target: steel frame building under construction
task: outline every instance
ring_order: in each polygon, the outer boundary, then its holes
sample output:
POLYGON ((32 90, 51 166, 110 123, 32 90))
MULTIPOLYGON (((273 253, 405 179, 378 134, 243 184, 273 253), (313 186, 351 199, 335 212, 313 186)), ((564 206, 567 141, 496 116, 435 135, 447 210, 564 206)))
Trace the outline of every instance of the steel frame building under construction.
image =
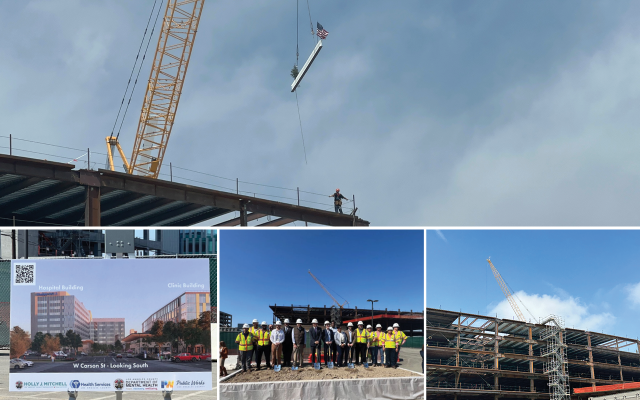
MULTIPOLYGON (((547 337, 548 325, 510 320, 481 315, 427 308, 426 317, 427 350, 426 355, 427 391, 429 399, 453 399, 458 400, 470 398, 477 400, 490 399, 543 399, 552 398, 547 371, 552 370, 548 350, 552 340, 547 337)), ((564 328, 560 332, 561 346, 565 352, 564 363, 572 398, 580 398, 572 390, 576 388, 640 381, 640 340, 575 329, 564 328)))

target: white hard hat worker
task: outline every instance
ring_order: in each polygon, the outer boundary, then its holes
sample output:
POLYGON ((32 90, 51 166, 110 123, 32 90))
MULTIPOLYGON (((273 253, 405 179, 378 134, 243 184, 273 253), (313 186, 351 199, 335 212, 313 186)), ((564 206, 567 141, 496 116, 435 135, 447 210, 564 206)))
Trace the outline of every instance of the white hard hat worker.
POLYGON ((351 322, 349 322, 347 326, 349 327, 353 327, 353 323, 351 322))
POLYGON ((330 322, 329 321, 325 321, 324 323, 325 327, 326 325, 330 325, 330 322))
POLYGON ((257 319, 253 319, 252 323, 253 322, 254 323, 258 323, 259 321, 257 319))
POLYGON ((243 327, 243 329, 249 329, 249 325, 248 324, 244 324, 243 327))
POLYGON ((277 327, 278 326, 282 325, 281 321, 279 320, 277 321, 276 322, 277 327))
POLYGON ((317 319, 313 319, 312 322, 312 324, 318 324, 318 323, 317 319))
POLYGON ((302 324, 302 320, 301 319, 297 319, 296 322, 296 324, 302 324))
POLYGON ((376 328, 382 328, 382 327, 379 323, 378 325, 377 323, 376 328))
POLYGON ((398 323, 394 323, 393 326, 393 328, 399 328, 399 324, 398 323))
POLYGON ((261 326, 267 326, 267 325, 266 321, 262 321, 261 326))
POLYGON ((289 324, 290 323, 289 319, 285 319, 284 322, 285 324, 289 324))
POLYGON ((366 329, 372 329, 372 326, 371 325, 367 325, 366 329))
POLYGON ((359 325, 357 326, 364 325, 362 321, 359 321, 358 324, 359 325))
POLYGON ((387 329, 387 331, 393 331, 393 329, 390 325, 387 329))

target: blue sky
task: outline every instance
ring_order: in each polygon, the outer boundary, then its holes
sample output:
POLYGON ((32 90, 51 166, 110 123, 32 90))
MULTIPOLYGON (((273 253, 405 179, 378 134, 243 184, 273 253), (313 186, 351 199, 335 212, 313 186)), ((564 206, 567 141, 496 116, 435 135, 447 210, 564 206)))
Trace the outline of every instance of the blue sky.
POLYGON ((130 329, 141 331, 143 321, 159 309, 186 291, 209 291, 209 266, 208 259, 188 259, 132 260, 104 260, 100 259, 88 260, 42 260, 34 259, 36 266, 36 286, 11 286, 11 326, 19 325, 29 332, 31 327, 30 312, 30 293, 49 290, 37 290, 40 285, 47 286, 51 285, 82 286, 82 290, 61 290, 77 297, 92 314, 93 318, 125 318, 125 327, 127 335, 130 329), (169 283, 205 285, 203 289, 168 288, 169 283))
POLYGON ((526 308, 536 317, 545 317, 552 312, 564 316, 567 326, 633 338, 638 337, 638 321, 640 311, 640 231, 540 230, 486 230, 470 231, 443 230, 439 232, 431 230, 427 233, 427 307, 501 316, 505 318, 513 318, 514 314, 493 275, 486 259, 491 256, 492 262, 504 279, 526 306, 518 305, 526 318, 531 318, 526 308))
POLYGON ((232 314, 234 325, 255 319, 272 321, 272 313, 269 306, 274 304, 291 305, 332 306, 333 302, 307 272, 309 270, 324 284, 339 302, 349 301, 348 307, 370 309, 371 304, 368 299, 377 300, 376 309, 407 310, 420 311, 424 304, 424 231, 335 230, 249 231, 232 230, 220 232, 220 310, 232 314))
MULTIPOLYGON (((445 1, 365 1, 309 0, 313 23, 319 21, 329 33, 322 51, 304 79, 298 93, 308 162, 304 158, 295 98, 290 89, 296 46, 296 2, 251 1, 206 1, 162 173, 168 164, 239 180, 329 194, 338 186, 348 197, 355 195, 360 215, 375 225, 639 225, 640 217, 634 210, 640 199, 639 187, 628 183, 640 180, 640 160, 637 156, 640 80, 636 72, 640 64, 640 3, 632 1, 445 1)), ((0 21, 7 35, 0 43, 0 109, 5 116, 2 135, 104 152, 104 137, 110 134, 153 1, 27 0, 4 3, 0 21)), ((126 155, 130 155, 145 87, 139 82, 120 136, 126 155)), ((299 44, 301 65, 313 48, 306 2, 300 1, 299 44)), ((15 147, 59 155, 60 159, 16 150, 17 155, 42 157, 66 162, 82 153, 16 141, 15 147)), ((235 189, 235 182, 174 170, 175 175, 235 189)), ((239 189, 294 198, 295 192, 242 184, 239 189)), ((307 205, 331 208, 330 198, 301 193, 307 205)), ((155 37, 140 76, 143 83, 147 79, 155 37)), ((8 146, 8 139, 0 137, 0 146, 8 146)), ((91 158, 104 164, 103 154, 91 158)))

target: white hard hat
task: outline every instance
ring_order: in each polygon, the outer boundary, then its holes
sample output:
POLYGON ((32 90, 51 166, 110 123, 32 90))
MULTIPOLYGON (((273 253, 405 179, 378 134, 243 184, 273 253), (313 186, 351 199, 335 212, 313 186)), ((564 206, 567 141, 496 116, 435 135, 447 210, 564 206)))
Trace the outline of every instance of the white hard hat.
POLYGON ((329 321, 325 321, 324 323, 325 325, 329 325, 331 323, 329 321))
POLYGON ((243 329, 248 329, 249 327, 249 325, 248 324, 244 324, 243 327, 243 329))
POLYGON ((376 328, 382 328, 382 327, 379 323, 378 325, 377 323, 376 328))
POLYGON ((252 323, 253 322, 254 323, 258 323, 259 321, 257 319, 253 319, 252 323))
MULTIPOLYGON (((261 325, 267 325, 267 322, 266 321, 262 321, 261 325)), ((257 323, 257 320, 256 321, 257 323)))
POLYGON ((399 328, 399 324, 398 323, 394 323, 393 326, 394 328, 397 327, 399 328))
POLYGON ((359 320, 358 325, 364 325, 362 321, 360 321, 359 320))
POLYGON ((318 323, 317 319, 313 319, 312 322, 313 323, 318 323))
POLYGON ((276 325, 281 325, 281 321, 279 319, 277 322, 276 320, 276 325))
POLYGON ((352 321, 351 323, 350 321, 347 326, 351 326, 352 328, 353 324, 352 321))
POLYGON ((285 323, 290 323, 289 319, 285 319, 284 322, 285 323))
POLYGON ((301 319, 297 319, 296 322, 296 324, 299 324, 297 323, 302 324, 302 320, 301 319))
POLYGON ((373 327, 371 325, 367 325, 366 329, 367 328, 368 329, 373 327))
POLYGON ((386 329, 388 330, 392 330, 394 329, 390 326, 386 329))

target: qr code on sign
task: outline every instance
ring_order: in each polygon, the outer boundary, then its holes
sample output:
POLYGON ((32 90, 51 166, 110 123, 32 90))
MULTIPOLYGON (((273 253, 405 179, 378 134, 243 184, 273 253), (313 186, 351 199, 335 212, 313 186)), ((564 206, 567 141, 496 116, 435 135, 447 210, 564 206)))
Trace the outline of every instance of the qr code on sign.
POLYGON ((14 285, 35 285, 35 281, 36 267, 35 263, 22 263, 18 264, 15 264, 14 275, 14 285))

